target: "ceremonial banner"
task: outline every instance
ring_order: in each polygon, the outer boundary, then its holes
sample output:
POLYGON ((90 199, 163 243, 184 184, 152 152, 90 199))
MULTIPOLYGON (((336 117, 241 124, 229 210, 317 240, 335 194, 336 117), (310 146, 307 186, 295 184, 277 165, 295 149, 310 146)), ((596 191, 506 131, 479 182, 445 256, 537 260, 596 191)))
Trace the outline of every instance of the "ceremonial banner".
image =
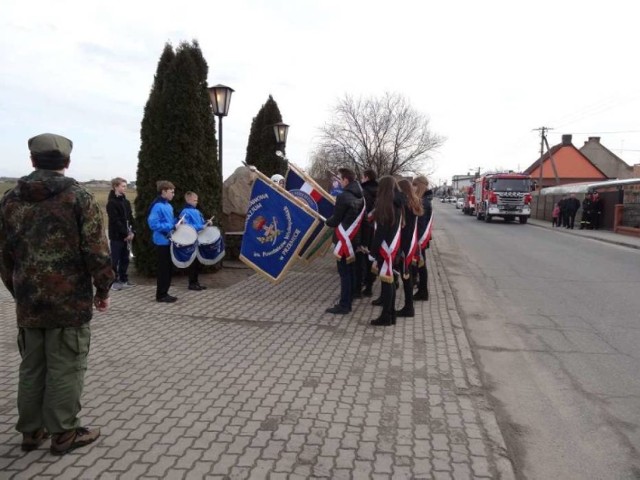
POLYGON ((247 213, 244 233, 241 246, 240 259, 250 267, 269 278, 272 282, 277 283, 283 279, 286 272, 294 262, 300 249, 320 220, 319 215, 307 207, 303 206, 291 195, 259 172, 253 186, 247 213))
POLYGON ((291 163, 289 163, 289 168, 285 177, 285 188, 293 195, 304 202, 312 209, 317 212, 323 217, 322 220, 311 233, 308 239, 300 250, 299 255, 309 262, 319 254, 325 253, 332 237, 332 229, 324 225, 324 220, 333 214, 335 203, 335 199, 320 186, 311 177, 291 163))

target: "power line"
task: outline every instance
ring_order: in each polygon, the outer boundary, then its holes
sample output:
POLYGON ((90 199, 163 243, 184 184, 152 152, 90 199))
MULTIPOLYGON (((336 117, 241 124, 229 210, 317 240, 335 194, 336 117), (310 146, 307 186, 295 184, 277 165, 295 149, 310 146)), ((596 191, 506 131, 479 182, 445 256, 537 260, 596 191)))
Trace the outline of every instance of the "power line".
POLYGON ((626 131, 618 131, 598 132, 572 132, 572 134, 577 135, 581 134, 584 135, 606 134, 613 134, 634 133, 640 133, 640 130, 628 130, 626 131))

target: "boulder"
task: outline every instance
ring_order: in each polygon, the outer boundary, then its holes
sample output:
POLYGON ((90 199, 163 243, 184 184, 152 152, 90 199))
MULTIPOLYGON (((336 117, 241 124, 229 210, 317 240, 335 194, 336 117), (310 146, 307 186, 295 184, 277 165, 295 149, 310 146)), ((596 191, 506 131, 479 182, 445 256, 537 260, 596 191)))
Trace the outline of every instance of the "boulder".
POLYGON ((225 232, 240 232, 244 231, 244 225, 252 187, 254 182, 258 175, 248 167, 242 166, 236 169, 233 174, 224 181, 223 186, 223 199, 221 224, 225 232))

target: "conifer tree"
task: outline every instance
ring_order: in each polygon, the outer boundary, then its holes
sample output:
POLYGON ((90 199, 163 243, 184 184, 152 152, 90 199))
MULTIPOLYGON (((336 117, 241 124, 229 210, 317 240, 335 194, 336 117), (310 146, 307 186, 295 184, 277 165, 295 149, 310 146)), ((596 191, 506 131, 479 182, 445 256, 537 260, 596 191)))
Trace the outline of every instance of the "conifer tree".
POLYGON ((284 152, 284 146, 277 145, 273 125, 282 121, 282 117, 277 104, 270 94, 267 101, 261 108, 255 117, 253 118, 248 142, 246 158, 245 162, 250 165, 254 165, 258 170, 268 176, 278 173, 283 175, 286 171, 287 167, 286 161, 277 156, 275 152, 279 149, 284 152))
POLYGON ((148 275, 155 273, 156 256, 147 219, 149 206, 157 195, 156 182, 160 180, 170 180, 176 187, 173 205, 176 216, 184 206, 184 192, 193 191, 199 195, 201 209, 206 217, 220 214, 222 186, 219 181, 219 170, 213 113, 210 106, 206 80, 208 68, 198 44, 195 40, 191 43, 182 43, 174 50, 171 45, 166 44, 160 59, 149 98, 146 105, 141 128, 141 145, 139 154, 137 174, 137 195, 135 204, 136 218, 136 239, 134 243, 135 264, 139 272, 148 275))

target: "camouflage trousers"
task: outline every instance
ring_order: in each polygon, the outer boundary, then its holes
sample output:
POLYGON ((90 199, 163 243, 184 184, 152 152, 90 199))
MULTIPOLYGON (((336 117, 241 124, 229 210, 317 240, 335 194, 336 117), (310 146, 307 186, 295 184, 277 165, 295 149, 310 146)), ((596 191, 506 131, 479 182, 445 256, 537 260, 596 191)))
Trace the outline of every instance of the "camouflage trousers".
POLYGON ((23 433, 32 433, 44 427, 52 434, 60 433, 80 427, 77 416, 81 408, 80 400, 83 388, 91 335, 89 323, 79 328, 58 328, 50 329, 28 328, 19 328, 18 337, 18 346, 22 359, 19 371, 18 400, 18 408, 19 418, 15 429, 23 433))

